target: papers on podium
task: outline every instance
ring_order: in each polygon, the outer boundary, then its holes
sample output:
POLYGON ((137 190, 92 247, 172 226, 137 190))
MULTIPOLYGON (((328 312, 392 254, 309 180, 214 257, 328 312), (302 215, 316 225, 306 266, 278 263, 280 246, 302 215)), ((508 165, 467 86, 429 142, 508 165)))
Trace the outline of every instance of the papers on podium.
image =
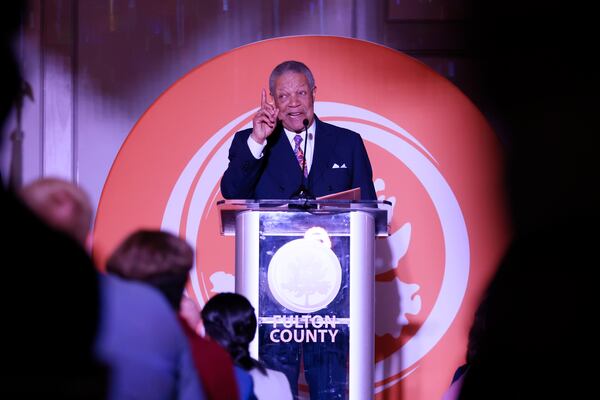
POLYGON ((361 188, 354 188, 345 191, 334 193, 316 198, 316 200, 348 200, 359 201, 361 198, 361 188))

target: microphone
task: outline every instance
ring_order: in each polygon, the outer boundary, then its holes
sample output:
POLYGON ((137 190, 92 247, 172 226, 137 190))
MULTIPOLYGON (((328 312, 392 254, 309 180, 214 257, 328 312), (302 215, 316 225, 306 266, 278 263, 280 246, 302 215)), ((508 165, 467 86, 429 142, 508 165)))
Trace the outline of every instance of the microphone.
MULTIPOLYGON (((301 172, 302 172, 300 185, 297 191, 292 194, 291 198, 293 199, 308 200, 315 199, 315 197, 308 189, 305 185, 306 178, 304 176, 304 171, 306 168, 306 162, 307 154, 306 156, 307 143, 309 139, 308 129, 309 121, 308 119, 304 119, 303 122, 305 132, 304 149, 304 155, 303 159, 301 172)), ((304 208, 308 207, 305 202, 304 208)))
POLYGON ((304 148, 303 153, 304 154, 303 161, 302 169, 303 179, 303 183, 304 181, 304 171, 306 168, 306 162, 307 156, 306 151, 307 147, 307 143, 309 139, 308 130, 307 131, 309 122, 306 118, 303 120, 303 124, 305 132, 304 148))

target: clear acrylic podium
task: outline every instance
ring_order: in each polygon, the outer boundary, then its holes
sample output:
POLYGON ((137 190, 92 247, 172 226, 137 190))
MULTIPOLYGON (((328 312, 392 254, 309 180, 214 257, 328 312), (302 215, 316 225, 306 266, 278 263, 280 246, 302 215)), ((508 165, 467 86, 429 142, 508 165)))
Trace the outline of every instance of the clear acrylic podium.
POLYGON ((223 200, 218 203, 221 216, 221 234, 235 236, 235 290, 248 298, 257 312, 258 332, 250 347, 252 357, 260 359, 270 368, 283 371, 291 382, 293 390, 310 399, 369 399, 373 397, 374 335, 374 241, 377 236, 388 236, 387 214, 390 202, 335 200, 223 200))

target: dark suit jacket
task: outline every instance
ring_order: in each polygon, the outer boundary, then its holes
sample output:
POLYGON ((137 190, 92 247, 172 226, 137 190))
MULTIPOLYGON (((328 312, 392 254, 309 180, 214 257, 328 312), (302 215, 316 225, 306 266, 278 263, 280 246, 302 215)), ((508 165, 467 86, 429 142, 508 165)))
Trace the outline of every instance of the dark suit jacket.
MULTIPOLYGON (((221 192, 226 199, 289 199, 299 187, 303 178, 300 167, 289 142, 280 123, 275 131, 269 136, 261 159, 255 159, 246 142, 253 129, 244 130, 236 133, 229 151, 229 165, 221 180, 221 192)), ((361 188, 361 199, 366 200, 375 200, 376 196, 372 180, 372 168, 361 136, 353 131, 322 122, 316 117, 315 145, 312 164, 306 185, 310 192, 317 197, 359 187, 361 188), (334 169, 335 163, 339 167, 334 169)))

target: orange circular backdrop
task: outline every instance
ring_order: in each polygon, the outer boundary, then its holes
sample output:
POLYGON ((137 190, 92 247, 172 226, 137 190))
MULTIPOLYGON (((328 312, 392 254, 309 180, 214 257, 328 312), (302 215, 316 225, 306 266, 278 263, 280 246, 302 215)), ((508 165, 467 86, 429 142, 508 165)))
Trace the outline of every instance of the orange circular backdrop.
POLYGON ((377 240, 376 267, 376 392, 378 398, 435 399, 445 391, 457 366, 464 362, 467 333, 480 296, 490 278, 508 242, 507 216, 502 199, 502 162, 498 140, 478 110, 458 89, 425 65, 401 53, 376 44, 347 38, 306 36, 267 40, 232 50, 197 67, 164 92, 138 121, 117 155, 105 185, 97 212, 93 248, 94 259, 101 265, 124 237, 138 228, 158 228, 175 232, 190 242, 198 253, 186 292, 201 305, 216 292, 233 291, 234 267, 234 238, 219 236, 219 216, 215 204, 221 197, 218 182, 227 165, 227 151, 234 132, 249 126, 273 66, 288 59, 301 60, 312 69, 318 89, 314 111, 322 120, 357 131, 363 136, 373 167, 378 198, 392 201, 389 238, 377 240))

